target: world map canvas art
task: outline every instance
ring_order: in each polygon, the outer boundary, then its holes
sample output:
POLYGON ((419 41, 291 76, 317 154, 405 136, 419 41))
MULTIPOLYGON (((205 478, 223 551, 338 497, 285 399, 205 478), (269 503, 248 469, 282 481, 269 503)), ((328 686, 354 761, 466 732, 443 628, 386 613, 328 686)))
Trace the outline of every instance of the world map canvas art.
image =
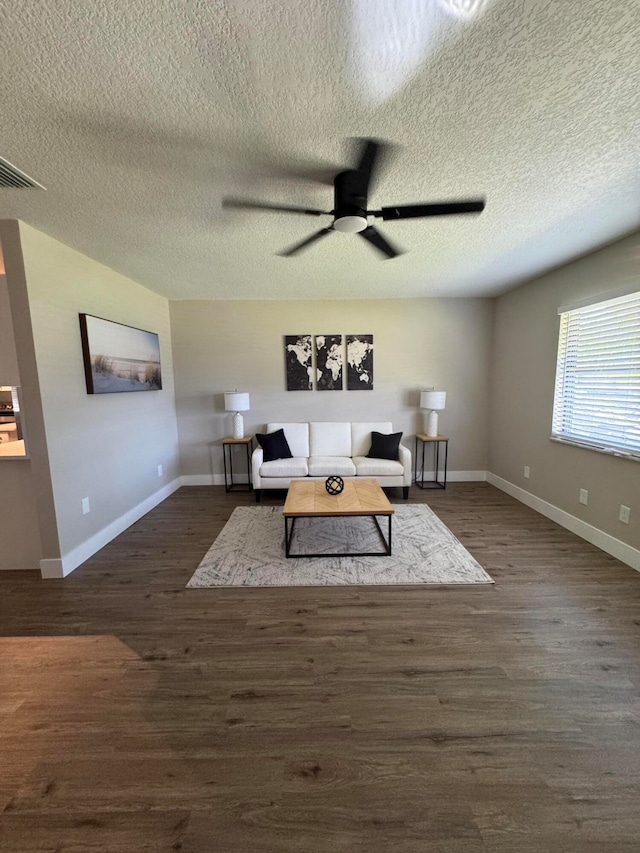
POLYGON ((343 341, 342 335, 315 335, 317 390, 343 390, 343 341))
POLYGON ((285 335, 285 348, 286 382, 288 391, 313 390, 312 345, 312 335, 285 335))
POLYGON ((347 390, 373 390, 373 335, 347 335, 347 390))

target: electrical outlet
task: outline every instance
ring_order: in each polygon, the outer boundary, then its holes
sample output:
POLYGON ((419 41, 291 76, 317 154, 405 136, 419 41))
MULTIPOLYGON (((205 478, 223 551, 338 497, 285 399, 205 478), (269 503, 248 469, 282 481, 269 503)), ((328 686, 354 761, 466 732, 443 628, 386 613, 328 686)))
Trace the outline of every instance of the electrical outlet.
POLYGON ((84 516, 90 512, 90 502, 88 497, 86 497, 82 499, 82 510, 84 516))
POLYGON ((163 468, 162 464, 159 464, 157 467, 158 476, 161 477, 163 474, 163 468))
POLYGON ((524 466, 524 478, 529 479, 530 477, 530 467, 528 466, 524 466))
POLYGON ((629 524, 630 520, 630 508, 624 505, 620 505, 619 518, 620 521, 625 524, 629 524))
POLYGON ((588 490, 584 489, 580 489, 579 500, 581 504, 586 505, 588 504, 588 490))

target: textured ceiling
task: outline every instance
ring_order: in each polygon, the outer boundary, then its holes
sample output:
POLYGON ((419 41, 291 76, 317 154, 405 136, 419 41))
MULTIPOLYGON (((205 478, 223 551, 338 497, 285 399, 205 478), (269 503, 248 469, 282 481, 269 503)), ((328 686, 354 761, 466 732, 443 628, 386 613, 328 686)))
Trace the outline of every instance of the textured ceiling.
POLYGON ((0 154, 47 187, 47 191, 0 189, 0 218, 19 218, 171 299, 327 298, 495 295, 523 280, 640 227, 640 3, 636 0, 547 0, 205 0, 0 0, 0 29, 3 33, 0 154), (222 197, 229 195, 331 209, 331 176, 350 162, 349 137, 372 136, 395 142, 394 155, 370 196, 370 207, 482 195, 488 202, 483 215, 382 223, 379 229, 408 253, 386 262, 357 235, 334 234, 294 259, 274 255, 319 227, 319 220, 294 215, 222 210, 222 197))

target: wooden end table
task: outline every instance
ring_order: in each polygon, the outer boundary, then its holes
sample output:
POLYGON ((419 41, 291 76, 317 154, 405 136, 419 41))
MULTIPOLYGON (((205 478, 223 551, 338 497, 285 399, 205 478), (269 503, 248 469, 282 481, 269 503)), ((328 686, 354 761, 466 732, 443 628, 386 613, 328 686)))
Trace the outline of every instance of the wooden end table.
POLYGON ((377 481, 372 479, 345 479, 344 490, 338 495, 331 495, 327 493, 324 480, 295 480, 291 482, 283 509, 285 528, 285 552, 287 558, 358 556, 391 556, 392 536, 392 518, 394 509, 377 481), (363 516, 373 518, 385 550, 376 552, 294 553, 290 552, 296 518, 331 517, 363 516), (388 520, 388 531, 386 539, 377 517, 386 516, 388 520))
POLYGON ((443 435, 429 436, 422 434, 417 434, 415 444, 415 464, 414 477, 415 483, 419 488, 424 489, 446 488, 447 476, 448 444, 449 438, 443 435), (435 461, 434 473, 435 479, 431 481, 424 481, 424 465, 425 447, 428 442, 434 444, 434 463, 435 461), (444 457, 443 479, 439 481, 440 459, 440 447, 441 443, 445 445, 444 457), (418 441, 422 442, 421 466, 420 473, 420 480, 418 480, 418 441))
POLYGON ((251 462, 251 455, 253 448, 253 434, 239 439, 228 437, 222 439, 223 451, 223 457, 225 484, 226 493, 235 489, 243 491, 252 491, 251 462), (233 456, 233 447, 239 445, 245 447, 246 451, 248 482, 240 484, 234 482, 233 456), (229 454, 229 463, 227 466, 227 449, 229 454))

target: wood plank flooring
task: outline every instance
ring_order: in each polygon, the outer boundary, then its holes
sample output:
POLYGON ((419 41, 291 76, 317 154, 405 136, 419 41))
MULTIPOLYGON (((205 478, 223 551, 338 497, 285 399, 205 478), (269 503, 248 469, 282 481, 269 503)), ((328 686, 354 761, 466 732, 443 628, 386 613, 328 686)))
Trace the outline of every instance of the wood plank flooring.
MULTIPOLYGON (((458 484, 439 492, 412 489, 410 501, 426 501, 495 579, 495 587, 359 587, 184 590, 185 583, 237 504, 253 504, 253 497, 215 487, 181 489, 63 581, 42 581, 33 573, 0 573, 0 850, 4 853, 163 853, 347 853, 636 853, 640 848, 640 575, 487 484, 458 484)), ((283 500, 262 494, 268 504, 283 500)))

